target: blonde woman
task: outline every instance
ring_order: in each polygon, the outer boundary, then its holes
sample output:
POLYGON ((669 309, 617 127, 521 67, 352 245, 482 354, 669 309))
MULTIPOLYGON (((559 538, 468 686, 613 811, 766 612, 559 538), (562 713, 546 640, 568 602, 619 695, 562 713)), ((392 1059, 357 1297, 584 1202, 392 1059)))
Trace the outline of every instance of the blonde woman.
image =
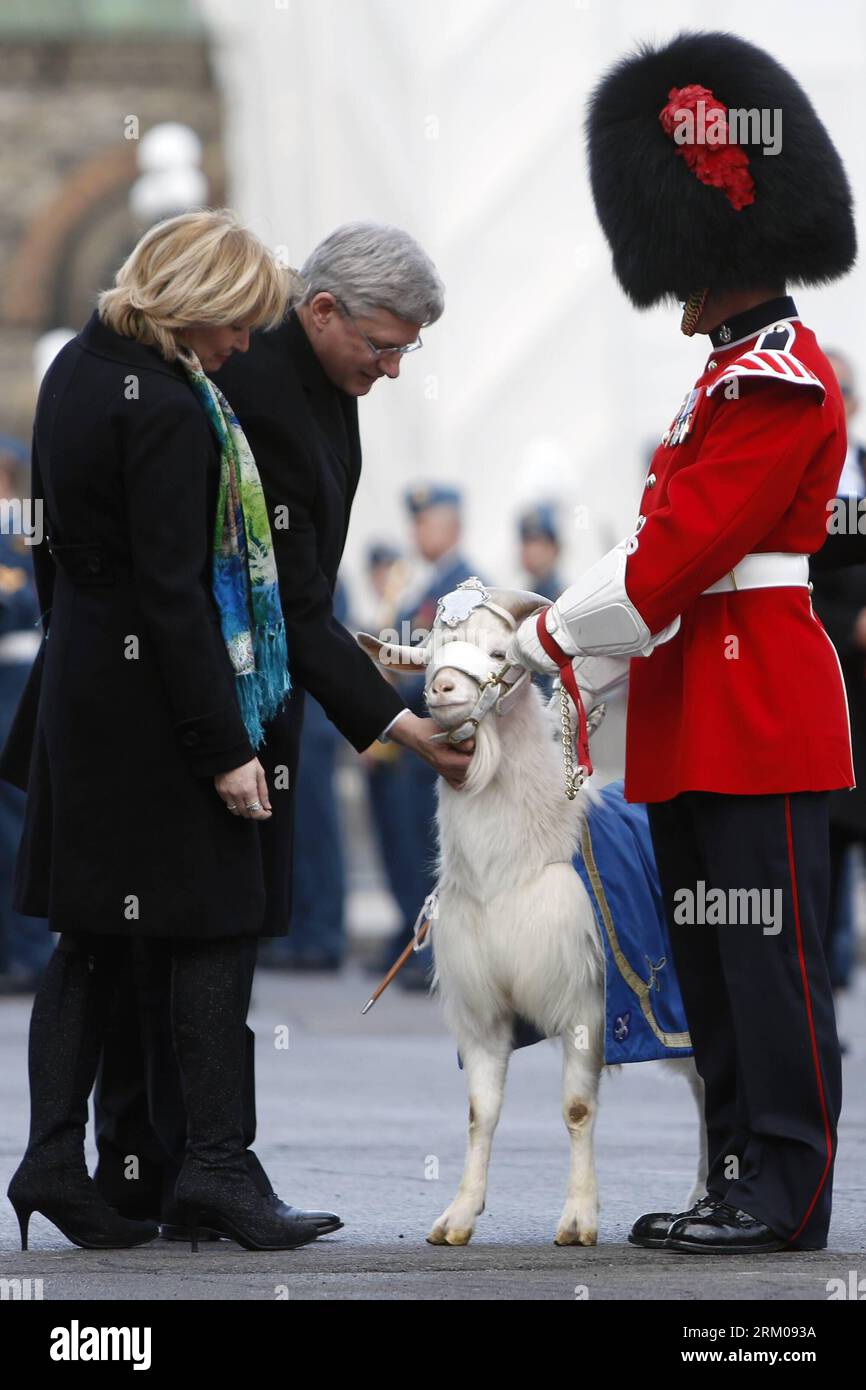
POLYGON ((35 998, 30 1035, 31 1128, 28 1149, 9 1187, 25 1249, 29 1216, 38 1210, 79 1246, 98 1248, 136 1245, 157 1235, 155 1223, 125 1219, 105 1203, 86 1171, 83 1143, 87 1111, 114 982, 134 940, 136 954, 170 953, 172 1028, 187 1110, 187 1148, 176 1191, 184 1222, 230 1235, 249 1248, 282 1248, 303 1243, 340 1224, 331 1214, 283 1213, 255 1188, 245 1163, 241 1114, 244 1031, 264 894, 257 822, 270 816, 268 788, 254 749, 288 693, 287 655, 268 518, 254 461, 230 405, 207 377, 237 351, 246 351, 250 329, 277 325, 287 309, 287 277, 264 246, 226 211, 200 211, 159 223, 142 237, 84 329, 54 360, 40 392, 34 428, 33 492, 44 501, 45 541, 34 554, 46 638, 4 756, 4 775, 28 761, 26 822, 16 881, 16 901, 24 912, 44 917, 61 938, 35 998))

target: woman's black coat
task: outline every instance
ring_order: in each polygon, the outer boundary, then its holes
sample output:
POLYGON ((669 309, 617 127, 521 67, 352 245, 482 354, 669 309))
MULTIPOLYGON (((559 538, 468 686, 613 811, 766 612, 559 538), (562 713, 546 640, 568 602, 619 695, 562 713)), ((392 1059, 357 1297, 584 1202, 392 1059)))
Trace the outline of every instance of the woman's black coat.
POLYGON ((40 393, 34 429, 33 495, 44 500, 45 541, 34 549, 40 604, 47 633, 2 758, 1 774, 28 791, 25 828, 17 871, 15 906, 25 913, 46 917, 52 930, 117 934, 213 936, 262 932, 265 904, 261 848, 257 824, 231 815, 214 790, 213 775, 241 765, 254 756, 243 723, 209 582, 219 464, 215 436, 181 366, 166 363, 157 351, 115 334, 94 315, 82 332, 62 350, 50 368, 40 393))

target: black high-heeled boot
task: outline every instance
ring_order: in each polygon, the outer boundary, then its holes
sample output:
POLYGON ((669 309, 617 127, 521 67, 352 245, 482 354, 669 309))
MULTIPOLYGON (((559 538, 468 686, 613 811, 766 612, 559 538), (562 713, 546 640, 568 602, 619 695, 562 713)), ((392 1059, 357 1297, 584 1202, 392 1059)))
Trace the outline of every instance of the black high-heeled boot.
POLYGON ((127 1248, 153 1239, 159 1233, 156 1223, 126 1220, 111 1209, 98 1192, 85 1167, 84 1144, 88 1100, 98 1064, 107 996, 112 973, 111 948, 77 949, 66 937, 56 949, 44 971, 34 1002, 29 1035, 29 1068, 31 1115, 28 1148, 9 1185, 8 1194, 19 1221, 22 1251, 27 1249, 29 1218, 35 1210, 52 1222, 70 1242, 85 1248, 127 1248))
POLYGON ((255 941, 244 938, 226 938, 201 942, 186 941, 175 948, 172 976, 172 1033, 183 1085, 187 1122, 186 1156, 175 1187, 175 1198, 196 1249, 196 1231, 202 1227, 221 1232, 248 1249, 282 1249, 300 1246, 343 1226, 334 1213, 308 1213, 284 1206, 260 1191, 251 1177, 246 1157, 242 1119, 242 1089, 244 1069, 244 1029, 255 961, 255 941))

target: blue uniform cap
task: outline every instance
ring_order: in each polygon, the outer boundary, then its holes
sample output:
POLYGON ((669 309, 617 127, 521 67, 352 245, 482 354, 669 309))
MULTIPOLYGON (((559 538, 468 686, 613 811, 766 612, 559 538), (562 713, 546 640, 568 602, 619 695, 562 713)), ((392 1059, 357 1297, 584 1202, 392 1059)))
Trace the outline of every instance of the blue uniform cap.
POLYGON ((539 504, 521 515, 518 522, 520 539, 526 541, 542 537, 558 542, 558 532, 554 509, 550 504, 539 504))
POLYGON ((436 484, 424 484, 409 489, 405 495, 406 506, 411 514, 415 516, 432 506, 441 505, 448 505, 459 507, 461 503, 461 495, 457 489, 451 486, 436 484))
POLYGON ((373 569, 379 566, 393 563, 400 558, 400 552, 394 547, 385 543, 374 543, 368 548, 367 555, 368 568, 373 569))

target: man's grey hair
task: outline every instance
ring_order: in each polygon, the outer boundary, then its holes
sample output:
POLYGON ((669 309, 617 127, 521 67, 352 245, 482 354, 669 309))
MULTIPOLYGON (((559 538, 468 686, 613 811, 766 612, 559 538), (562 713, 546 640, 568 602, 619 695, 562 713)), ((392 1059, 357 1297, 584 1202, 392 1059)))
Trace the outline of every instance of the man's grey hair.
POLYGON ((299 271, 306 286, 301 302, 306 304, 318 293, 325 291, 334 295, 350 313, 361 316, 382 308, 408 322, 431 324, 441 317, 444 310, 444 285, 431 259, 415 239, 404 230, 390 225, 358 221, 339 226, 314 249, 299 271))

